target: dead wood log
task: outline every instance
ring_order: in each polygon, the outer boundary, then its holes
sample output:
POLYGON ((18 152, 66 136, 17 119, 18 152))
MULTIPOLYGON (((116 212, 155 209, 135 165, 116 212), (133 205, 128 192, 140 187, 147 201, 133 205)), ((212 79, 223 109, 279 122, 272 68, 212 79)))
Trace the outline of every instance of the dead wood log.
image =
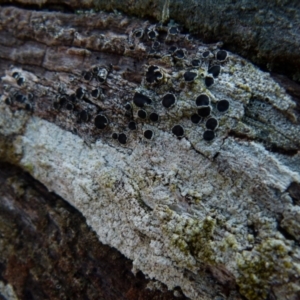
POLYGON ((205 44, 187 33, 176 23, 157 24, 116 13, 93 12, 77 14, 28 10, 14 7, 1 7, 0 12, 1 27, 0 60, 1 83, 0 152, 1 159, 22 167, 48 188, 61 196, 80 211, 103 243, 116 248, 133 261, 133 269, 165 283, 171 289, 180 287, 185 295, 193 299, 240 299, 244 296, 249 299, 283 298, 294 299, 298 296, 299 222, 300 144, 298 103, 270 76, 237 55, 221 49, 221 43, 205 44))

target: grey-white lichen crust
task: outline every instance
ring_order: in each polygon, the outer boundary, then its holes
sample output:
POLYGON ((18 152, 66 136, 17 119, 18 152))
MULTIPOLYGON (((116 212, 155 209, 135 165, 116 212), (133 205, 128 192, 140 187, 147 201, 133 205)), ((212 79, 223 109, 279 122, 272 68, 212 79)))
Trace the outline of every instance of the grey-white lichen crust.
MULTIPOLYGON (((89 110, 93 118, 93 125, 78 124, 80 136, 60 128, 70 128, 72 113, 58 116, 55 125, 32 113, 31 107, 27 110, 11 110, 9 88, 5 89, 0 102, 0 133, 6 144, 0 151, 1 156, 8 158, 19 164, 52 191, 58 194, 83 213, 88 223, 97 233, 100 241, 116 248, 133 261, 134 270, 141 270, 150 277, 167 284, 170 289, 180 285, 185 295, 193 299, 211 299, 218 294, 218 290, 209 289, 210 284, 204 274, 208 267, 215 273, 222 272, 222 279, 234 277, 239 287, 240 293, 249 299, 265 299, 270 291, 279 297, 283 293, 290 300, 300 289, 299 281, 300 271, 300 207, 294 203, 288 191, 290 184, 300 184, 299 156, 300 130, 294 110, 295 104, 290 97, 270 76, 236 55, 227 52, 224 61, 218 58, 218 46, 200 45, 182 63, 180 57, 186 53, 166 54, 151 58, 145 69, 145 75, 140 85, 136 85, 128 97, 133 119, 137 124, 137 131, 126 131, 126 140, 112 138, 112 132, 123 128, 114 118, 114 111, 109 105, 121 106, 117 91, 130 88, 113 86, 99 118, 92 104, 98 105, 101 101, 90 98, 91 105, 84 103, 87 107, 79 116, 86 123, 92 117, 82 113, 89 110), (198 111, 202 107, 195 102, 202 93, 209 97, 209 113, 198 111), (159 116, 161 122, 141 121, 139 115, 140 108, 149 116, 154 110, 159 116), (89 140, 88 131, 93 132, 95 125, 99 131, 111 127, 112 131, 105 132, 101 138, 89 140), (292 156, 269 151, 273 147, 285 151, 294 151, 292 156), (209 130, 207 123, 208 118, 217 119, 217 126, 209 130), (220 74, 214 76, 209 71, 212 66, 220 67, 220 74), (194 113, 203 118, 196 123, 191 120, 194 113), (201 61, 198 65, 185 66, 193 59, 201 61), (175 97, 170 96, 163 105, 162 100, 167 93, 173 93, 175 97), (144 104, 143 95, 153 102, 144 104), (209 50, 210 62, 203 55, 209 50), (218 107, 224 99, 225 109, 218 107), (146 133, 147 129, 153 133, 149 137, 146 133), (182 128, 174 130, 177 124, 182 128)), ((6 70, 3 83, 17 90, 19 85, 14 78, 15 73, 21 74, 27 82, 34 82, 39 88, 33 91, 42 95, 54 93, 54 87, 44 88, 46 79, 16 67, 6 70)), ((102 72, 99 76, 110 84, 121 79, 117 71, 110 70, 110 79, 102 72)), ((84 89, 96 88, 100 83, 79 84, 84 89)), ((148 29, 149 40, 156 37, 155 27, 148 29)), ((55 100, 50 110, 57 110, 60 103, 55 100)), ((145 51, 139 41, 133 40, 140 51, 145 51)), ((234 293, 227 295, 229 299, 238 299, 238 295, 234 293)), ((225 282, 215 274, 216 284, 225 282)), ((62 74, 61 81, 65 82, 70 78, 62 74)), ((54 81, 49 74, 49 85, 54 81)), ((81 100, 81 89, 76 96, 81 100)), ((83 65, 88 65, 88 56, 83 65)))

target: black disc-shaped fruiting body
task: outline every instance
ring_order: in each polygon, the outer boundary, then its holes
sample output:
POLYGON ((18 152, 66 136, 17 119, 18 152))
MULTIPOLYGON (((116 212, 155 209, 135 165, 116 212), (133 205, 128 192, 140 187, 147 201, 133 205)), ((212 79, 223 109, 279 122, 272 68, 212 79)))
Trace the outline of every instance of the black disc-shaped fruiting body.
POLYGON ((143 134, 146 139, 151 140, 153 138, 154 134, 152 130, 145 130, 143 134))
POLYGON ((13 72, 12 76, 14 79, 18 79, 20 77, 20 73, 18 72, 13 72))
POLYGON ((171 35, 175 35, 179 33, 179 31, 178 27, 174 26, 173 26, 168 29, 168 33, 171 35))
POLYGON ((216 55, 216 59, 220 61, 225 61, 227 59, 228 55, 227 51, 223 50, 218 50, 220 51, 217 51, 216 55))
POLYGON ((172 132, 175 136, 179 137, 183 137, 184 135, 184 128, 180 125, 176 125, 172 128, 172 132))
POLYGON ((148 118, 147 117, 147 112, 145 110, 141 109, 137 111, 139 112, 137 113, 139 118, 144 119, 148 118))
POLYGON ((152 48, 154 49, 158 49, 160 46, 160 42, 156 41, 155 40, 152 44, 152 48))
POLYGON ((212 77, 206 76, 205 79, 205 84, 207 87, 211 87, 214 83, 214 78, 212 77))
POLYGON ((212 130, 213 130, 213 131, 217 129, 218 125, 218 121, 217 119, 212 117, 213 118, 209 118, 206 122, 206 124, 205 124, 207 129, 212 130))
POLYGON ((60 103, 58 102, 60 101, 53 101, 53 105, 52 103, 54 109, 59 110, 61 107, 60 103))
POLYGON ((89 81, 91 81, 93 77, 93 73, 89 71, 85 72, 85 71, 82 73, 84 80, 89 81))
POLYGON ((149 31, 148 34, 148 38, 150 39, 154 39, 158 36, 158 32, 155 30, 153 29, 149 31))
POLYGON ((188 71, 184 73, 184 78, 185 82, 192 82, 197 78, 197 74, 196 72, 188 71))
POLYGON ((210 99, 208 95, 206 94, 200 94, 196 99, 195 103, 197 107, 206 106, 208 106, 210 103, 210 99))
POLYGON ((127 138, 126 134, 122 133, 118 135, 118 139, 119 143, 124 145, 125 144, 127 143, 127 138))
POLYGON ((69 96, 69 101, 74 102, 76 101, 76 94, 74 93, 70 95, 69 96))
POLYGON ((169 53, 174 53, 177 49, 177 47, 173 45, 174 46, 170 46, 169 49, 169 53))
POLYGON ((162 104, 165 108, 169 108, 173 107, 176 103, 176 99, 175 95, 171 93, 168 93, 164 95, 162 99, 162 104))
POLYGON ((211 74, 212 74, 213 77, 216 78, 219 76, 221 69, 222 68, 218 65, 215 65, 208 69, 208 73, 211 74))
POLYGON ((143 29, 138 29, 134 31, 134 34, 136 38, 142 38, 144 33, 143 29))
POLYGON ((17 93, 14 97, 16 101, 20 103, 24 103, 27 99, 24 95, 20 94, 17 93))
POLYGON ((197 124, 201 121, 201 117, 197 114, 193 114, 192 116, 191 114, 191 119, 192 123, 197 124))
POLYGON ((25 82, 25 78, 24 77, 20 77, 17 79, 17 83, 19 86, 23 86, 25 82))
POLYGON ((145 105, 149 105, 153 102, 152 101, 149 97, 137 92, 134 94, 133 101, 133 102, 136 106, 141 108, 145 106, 145 105))
POLYGON ((132 110, 132 105, 130 103, 126 103, 124 106, 124 108, 128 111, 132 110))
POLYGON ((196 67, 201 65, 201 63, 199 59, 193 59, 191 62, 192 66, 195 66, 196 67))
POLYGON ((153 112, 149 115, 149 119, 153 122, 157 122, 159 119, 159 115, 157 113, 153 112))
POLYGON ((116 140, 117 138, 118 140, 118 134, 117 133, 113 133, 112 136, 112 138, 116 140))
POLYGON ((210 51, 206 51, 202 53, 202 58, 208 58, 210 55, 210 51))
POLYGON ((80 120, 84 122, 88 122, 90 118, 90 114, 85 110, 82 110, 79 114, 80 120))
POLYGON ((153 65, 149 67, 146 73, 146 81, 149 83, 153 83, 157 82, 163 78, 162 72, 161 71, 158 66, 155 66, 153 65))
POLYGON ((58 100, 61 106, 67 105, 66 104, 68 101, 68 96, 66 95, 60 95, 59 97, 58 95, 58 100))
POLYGON ((4 104, 11 105, 12 103, 12 101, 10 97, 7 97, 4 102, 6 103, 4 104))
POLYGON ((206 141, 212 141, 215 137, 215 132, 211 130, 206 130, 203 134, 203 139, 206 141))
POLYGON ((25 106, 25 110, 30 111, 32 111, 33 107, 32 107, 31 103, 26 103, 25 106))
POLYGON ((218 100, 217 107, 216 105, 218 111, 221 112, 226 112, 229 108, 229 101, 227 100, 220 100, 219 102, 218 100))
POLYGON ((184 50, 180 49, 177 49, 174 53, 174 57, 178 59, 183 59, 185 58, 185 54, 184 50))
POLYGON ((81 100, 81 98, 82 100, 84 96, 86 92, 86 90, 84 88, 80 87, 76 89, 76 97, 81 100))
POLYGON ((136 122, 132 121, 128 123, 128 128, 131 130, 136 130, 137 128, 136 122))
POLYGON ((66 105, 66 109, 71 111, 72 110, 74 109, 74 105, 70 102, 69 101, 66 105))
POLYGON ((96 128, 101 129, 105 129, 107 126, 109 122, 106 116, 101 114, 98 114, 95 118, 94 123, 96 127, 96 128))
POLYGON ((204 107, 200 107, 197 112, 198 112, 198 114, 199 116, 204 118, 209 116, 211 113, 211 107, 209 106, 202 106, 204 107))
POLYGON ((100 97, 101 93, 101 89, 100 88, 96 88, 91 91, 91 96, 96 99, 100 97))

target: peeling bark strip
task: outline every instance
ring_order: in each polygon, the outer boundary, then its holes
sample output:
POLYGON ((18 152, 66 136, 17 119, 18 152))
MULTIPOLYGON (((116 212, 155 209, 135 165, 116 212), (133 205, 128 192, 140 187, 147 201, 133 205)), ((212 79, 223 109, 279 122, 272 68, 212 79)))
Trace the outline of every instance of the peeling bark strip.
MULTIPOLYGON (((1 280, 12 284, 18 299, 112 299, 185 299, 178 287, 174 292, 177 297, 173 296, 171 291, 166 291, 166 287, 160 286, 165 292, 147 290, 147 285, 151 286, 157 284, 146 279, 140 271, 135 277, 131 272, 132 263, 116 250, 100 243, 95 233, 88 228, 82 215, 59 197, 48 192, 45 187, 37 182, 27 174, 21 170, 8 164, 0 163, 0 234, 4 238, 0 245, 0 296, 1 300, 1 280)), ((5 299, 13 299, 11 292, 3 295, 5 299)))
POLYGON ((96 13, 78 15, 49 12, 29 11, 10 7, 0 8, 1 31, 0 36, 1 77, 0 122, 0 154, 2 158, 19 165, 82 212, 88 223, 97 233, 100 241, 116 248, 133 261, 134 268, 166 284, 171 289, 180 285, 185 295, 193 299, 212 299, 222 296, 238 300, 242 295, 249 299, 265 299, 274 295, 279 298, 283 294, 291 299, 297 296, 299 269, 299 206, 291 186, 298 186, 300 182, 299 165, 300 125, 296 105, 280 85, 273 81, 268 73, 264 73, 240 57, 219 48, 220 44, 206 45, 182 32, 177 24, 162 25, 114 14, 96 13))

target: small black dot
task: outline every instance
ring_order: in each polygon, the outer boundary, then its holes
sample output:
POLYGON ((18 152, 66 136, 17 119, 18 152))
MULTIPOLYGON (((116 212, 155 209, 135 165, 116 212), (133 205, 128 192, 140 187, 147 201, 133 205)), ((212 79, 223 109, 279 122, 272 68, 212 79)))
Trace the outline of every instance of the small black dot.
POLYGON ((184 78, 186 82, 190 82, 194 81, 197 76, 197 73, 189 71, 188 71, 184 73, 184 78))
POLYGON ((198 115, 202 117, 208 117, 211 113, 211 107, 209 106, 205 106, 198 109, 198 115))
POLYGON ((201 117, 197 114, 193 114, 192 116, 191 114, 191 119, 192 123, 197 124, 201 121, 201 117))
POLYGON ((106 116, 100 114, 96 116, 94 122, 95 126, 99 129, 104 129, 108 124, 108 120, 106 116))
POLYGON ((130 123, 129 121, 128 128, 131 130, 136 130, 137 129, 136 122, 132 121, 130 123))
POLYGON ((93 76, 92 72, 85 72, 84 75, 84 80, 89 81, 93 78, 93 76))
POLYGON ((162 103, 162 104, 165 108, 169 108, 175 105, 176 99, 174 95, 170 93, 167 93, 167 94, 163 96, 162 103))
POLYGON ((156 38, 156 37, 158 34, 156 31, 152 30, 148 32, 148 35, 149 39, 153 39, 156 38))
POLYGON ((206 58, 210 55, 210 51, 204 51, 206 52, 202 53, 202 57, 205 58, 206 58))
POLYGON ((229 101, 225 100, 221 100, 217 103, 217 107, 216 105, 218 111, 221 112, 226 112, 229 108, 229 101))
POLYGON ((172 133, 178 137, 182 137, 184 134, 184 130, 182 126, 180 125, 175 125, 172 129, 172 133))
POLYGON ((27 111, 31 111, 32 109, 32 105, 30 103, 26 103, 25 108, 27 111))
POLYGON ((213 118, 209 118, 206 122, 206 128, 211 130, 215 130, 218 126, 218 122, 217 119, 213 118))
POLYGON ((113 139, 118 139, 118 134, 117 133, 113 133, 112 136, 113 139))
POLYGON ((18 79, 20 77, 20 73, 18 72, 14 72, 12 75, 13 78, 18 79))
POLYGON ((169 31, 170 34, 174 35, 179 33, 178 27, 173 27, 175 26, 171 27, 170 27, 168 31, 169 31))
POLYGON ((119 134, 118 139, 118 140, 120 144, 126 144, 127 140, 127 138, 126 134, 123 133, 119 134))
POLYGON ((221 69, 222 68, 218 65, 211 67, 208 71, 208 73, 213 75, 214 78, 217 78, 219 76, 221 69))
POLYGON ((24 84, 25 80, 25 78, 21 77, 20 76, 17 80, 17 84, 20 86, 22 86, 24 84))
POLYGON ((210 130, 206 130, 203 134, 203 139, 207 141, 210 141, 214 139, 215 138, 215 134, 214 131, 210 130))
POLYGON ((58 99, 60 104, 62 105, 60 106, 63 106, 67 103, 68 99, 67 100, 67 95, 63 95, 58 97, 60 98, 58 99))
POLYGON ((154 49, 158 49, 160 45, 160 42, 156 41, 154 43, 153 41, 152 48, 154 49))
POLYGON ((139 111, 138 109, 138 117, 142 119, 146 119, 147 118, 147 114, 145 110, 140 109, 139 111))
POLYGON ((191 61, 192 65, 195 66, 200 66, 200 60, 196 59, 195 59, 191 61))
POLYGON ((28 95, 27 95, 29 100, 33 100, 33 96, 34 97, 32 93, 28 93, 28 95))
POLYGON ((134 104, 138 107, 144 107, 145 104, 151 104, 152 102, 152 100, 148 97, 140 93, 136 92, 133 99, 134 104))
POLYGON ((101 89, 97 88, 95 90, 94 88, 91 92, 92 97, 94 98, 98 98, 99 97, 101 93, 101 89))
POLYGON ((75 102, 76 100, 76 94, 72 93, 74 94, 72 94, 69 96, 69 100, 72 102, 75 102))
POLYGON ((54 109, 59 110, 61 107, 60 103, 58 101, 54 101, 53 104, 54 109))
POLYGON ((175 51, 175 57, 181 59, 185 57, 185 54, 183 50, 181 49, 179 49, 175 51))
POLYGON ((135 37, 140 38, 143 36, 143 31, 142 30, 138 30, 136 31, 135 32, 135 37))
POLYGON ((12 104, 11 98, 9 97, 8 96, 5 100, 5 104, 10 105, 12 104))
POLYGON ((24 103, 26 101, 26 97, 25 97, 21 94, 17 94, 16 96, 15 94, 15 99, 17 102, 24 103))
POLYGON ((85 93, 85 89, 81 87, 79 87, 76 91, 76 96, 78 99, 82 99, 85 93))
POLYGON ((195 104, 196 102, 196 106, 208 106, 210 104, 210 100, 208 96, 205 94, 200 94, 196 99, 195 104))
POLYGON ((226 60, 228 53, 227 55, 227 51, 223 50, 219 50, 216 55, 217 60, 222 61, 226 60))
POLYGON ((125 107, 125 109, 129 111, 130 109, 131 111, 132 107, 130 103, 126 103, 124 107, 125 107))
POLYGON ((151 140, 153 137, 153 131, 151 130, 145 130, 144 133, 144 137, 147 139, 151 140))
POLYGON ((80 113, 80 119, 84 122, 88 122, 90 117, 88 112, 86 110, 82 110, 80 113))
POLYGON ((69 110, 73 110, 74 109, 74 105, 72 103, 68 102, 66 105, 66 109, 69 110))
POLYGON ((214 79, 211 77, 205 77, 205 83, 207 87, 209 87, 213 85, 214 83, 214 79))
POLYGON ((153 122, 157 122, 159 119, 159 115, 157 113, 153 112, 149 115, 149 119, 153 122))
POLYGON ((175 46, 171 46, 169 49, 170 54, 171 53, 174 53, 177 49, 177 47, 175 46))

